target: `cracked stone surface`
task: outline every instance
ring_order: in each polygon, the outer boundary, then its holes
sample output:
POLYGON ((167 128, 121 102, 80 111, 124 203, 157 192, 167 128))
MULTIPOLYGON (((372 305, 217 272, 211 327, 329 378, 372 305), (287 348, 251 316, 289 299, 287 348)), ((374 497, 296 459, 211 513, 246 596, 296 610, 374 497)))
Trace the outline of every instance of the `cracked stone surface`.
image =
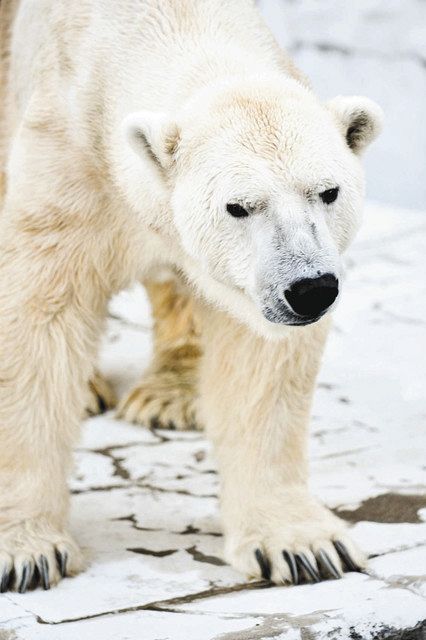
MULTIPOLYGON (((311 437, 311 489, 353 527, 353 536, 371 556, 368 575, 346 574, 343 580, 293 587, 269 587, 262 583, 250 583, 223 562, 221 529, 218 511, 218 479, 213 451, 201 432, 151 431, 115 420, 112 413, 85 421, 70 484, 72 495, 72 528, 90 561, 87 571, 76 578, 63 580, 58 587, 46 592, 39 590, 22 595, 11 593, 0 596, 0 640, 258 640, 269 638, 293 640, 335 639, 370 640, 382 638, 422 640, 426 637, 426 531, 425 397, 426 289, 424 275, 425 213, 368 205, 363 229, 347 258, 346 283, 322 369, 313 410, 311 437)), ((121 394, 137 379, 151 356, 150 314, 143 289, 137 287, 113 300, 101 355, 101 367, 121 394)))

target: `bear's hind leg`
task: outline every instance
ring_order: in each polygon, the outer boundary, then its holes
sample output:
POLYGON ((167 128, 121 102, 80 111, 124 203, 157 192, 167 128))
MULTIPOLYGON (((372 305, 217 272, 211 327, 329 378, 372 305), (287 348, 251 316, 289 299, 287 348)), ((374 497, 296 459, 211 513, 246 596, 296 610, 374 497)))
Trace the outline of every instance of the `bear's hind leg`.
POLYGON ((117 414, 120 418, 149 427, 174 428, 178 430, 201 429, 196 410, 197 396, 198 365, 201 353, 197 323, 192 297, 174 278, 163 282, 150 281, 144 283, 151 302, 154 321, 154 352, 153 361, 140 382, 120 403, 117 414))

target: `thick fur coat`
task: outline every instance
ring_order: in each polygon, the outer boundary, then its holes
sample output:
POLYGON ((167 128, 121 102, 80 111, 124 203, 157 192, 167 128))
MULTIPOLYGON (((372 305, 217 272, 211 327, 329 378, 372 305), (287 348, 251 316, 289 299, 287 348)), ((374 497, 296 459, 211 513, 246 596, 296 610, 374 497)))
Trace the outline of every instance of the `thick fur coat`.
POLYGON ((221 476, 221 498, 227 560, 250 577, 267 577, 278 583, 341 575, 344 568, 363 567, 363 555, 352 543, 342 522, 313 498, 308 489, 306 440, 311 400, 329 321, 327 316, 341 283, 341 257, 360 224, 364 180, 358 155, 377 134, 380 124, 380 109, 365 97, 337 98, 323 105, 273 38, 251 0, 34 0, 1 0, 1 17, 0 156, 3 196, 0 218, 0 588, 24 591, 38 580, 45 588, 83 568, 82 555, 67 530, 68 495, 66 480, 85 405, 109 297, 138 279, 146 282, 154 305, 157 337, 154 363, 141 384, 120 405, 120 414, 141 423, 148 419, 182 428, 202 423, 215 444, 221 476))

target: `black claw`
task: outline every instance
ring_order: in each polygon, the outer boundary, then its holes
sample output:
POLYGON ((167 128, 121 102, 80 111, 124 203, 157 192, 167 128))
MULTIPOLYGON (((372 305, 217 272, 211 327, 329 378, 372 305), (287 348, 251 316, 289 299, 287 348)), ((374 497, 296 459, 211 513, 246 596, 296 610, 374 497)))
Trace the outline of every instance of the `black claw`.
POLYGON ((318 558, 323 568, 327 571, 329 575, 336 579, 340 579, 341 575, 333 562, 328 554, 322 549, 320 549, 317 554, 317 558, 318 558))
POLYGON ((8 570, 4 570, 0 583, 0 593, 5 593, 8 589, 9 584, 10 580, 10 574, 8 570))
POLYGON ((283 550, 282 554, 289 567, 293 584, 296 585, 299 583, 299 579, 297 566, 294 554, 291 553, 285 550, 283 550))
POLYGON ((97 394, 97 401, 99 414, 101 414, 105 413, 108 409, 107 405, 104 399, 101 395, 97 394))
POLYGON ((260 549, 256 549, 254 553, 257 561, 260 567, 261 571, 262 578, 269 581, 271 577, 271 568, 269 560, 267 557, 265 557, 260 549))
POLYGON ((339 555, 343 561, 346 567, 349 571, 360 572, 362 571, 360 567, 354 562, 347 549, 345 545, 340 541, 332 541, 339 555))
POLYGON ((25 593, 30 583, 32 575, 32 569, 31 564, 27 562, 24 566, 23 569, 20 583, 18 587, 18 592, 21 593, 25 593))
POLYGON ((43 589, 47 590, 50 589, 49 568, 47 558, 42 554, 39 558, 38 566, 40 574, 41 582, 43 589))
POLYGON ((66 551, 62 552, 56 550, 56 557, 57 561, 60 571, 60 573, 62 577, 66 577, 66 571, 68 558, 68 554, 66 551))
POLYGON ((155 430, 163 428, 158 418, 156 417, 152 417, 149 422, 150 426, 150 429, 155 431, 155 430))
POLYGON ((299 554, 295 554, 296 561, 305 571, 311 579, 313 581, 317 583, 321 581, 321 577, 317 571, 312 565, 308 559, 305 554, 301 553, 299 554))

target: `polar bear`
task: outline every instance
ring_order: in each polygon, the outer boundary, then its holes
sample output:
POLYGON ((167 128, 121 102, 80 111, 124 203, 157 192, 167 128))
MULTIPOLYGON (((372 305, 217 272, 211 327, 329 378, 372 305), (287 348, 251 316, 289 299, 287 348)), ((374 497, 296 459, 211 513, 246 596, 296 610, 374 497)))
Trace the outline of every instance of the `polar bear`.
MULTIPOLYGON (((84 568, 81 552, 67 529, 68 495, 66 481, 110 296, 139 279, 145 281, 157 306, 157 331, 162 337, 151 373, 154 389, 164 382, 165 345, 169 342, 181 373, 186 370, 186 400, 191 413, 192 395, 197 396, 197 417, 214 443, 219 466, 226 560, 246 575, 286 583, 340 576, 345 569, 362 569, 366 560, 350 539, 343 523, 308 493, 307 438, 310 405, 330 317, 341 287, 341 257, 360 224, 364 180, 359 155, 380 131, 381 109, 364 97, 338 97, 323 105, 288 57, 278 47, 251 0, 79 0, 2 0, 1 150, 3 198, 0 220, 0 588, 24 591, 37 583, 46 588, 84 568)), ((172 409, 182 408, 182 391, 173 375, 162 387, 169 390, 172 409)), ((145 391, 140 387, 122 402, 120 411, 137 420, 134 403, 145 391)))

